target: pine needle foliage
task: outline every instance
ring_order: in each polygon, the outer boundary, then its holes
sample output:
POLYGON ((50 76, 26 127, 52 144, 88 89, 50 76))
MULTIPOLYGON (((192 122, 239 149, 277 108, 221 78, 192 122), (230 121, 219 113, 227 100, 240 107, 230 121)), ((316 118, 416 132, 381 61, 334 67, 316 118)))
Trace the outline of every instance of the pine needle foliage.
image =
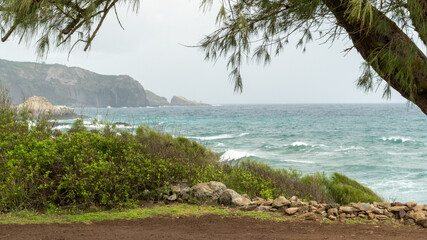
POLYGON ((11 37, 16 37, 21 42, 23 41, 28 43, 33 40, 37 40, 37 53, 39 57, 43 57, 48 53, 51 48, 62 47, 72 50, 77 43, 83 43, 85 51, 89 49, 93 40, 108 14, 113 11, 117 16, 116 6, 122 5, 126 5, 134 11, 138 11, 141 0, 0 0, 0 26, 3 42, 7 40, 11 37))
MULTIPOLYGON (((243 85, 241 73, 241 65, 243 61, 254 60, 259 63, 267 63, 271 61, 271 57, 281 53, 285 45, 289 43, 291 36, 297 37, 295 45, 305 51, 307 44, 316 38, 324 42, 333 42, 339 38, 347 36, 352 40, 354 46, 344 51, 355 48, 366 61, 362 65, 362 73, 356 85, 366 91, 376 90, 383 82, 385 84, 383 97, 390 97, 391 86, 427 113, 427 63, 425 54, 419 47, 425 48, 427 41, 427 2, 420 0, 268 0, 219 0, 220 9, 217 18, 218 29, 200 41, 200 47, 204 50, 206 59, 214 61, 221 57, 229 59, 227 65, 230 70, 230 75, 235 84, 235 91, 242 91, 243 85)), ((204 0, 201 7, 206 8, 213 4, 213 0, 204 0)))

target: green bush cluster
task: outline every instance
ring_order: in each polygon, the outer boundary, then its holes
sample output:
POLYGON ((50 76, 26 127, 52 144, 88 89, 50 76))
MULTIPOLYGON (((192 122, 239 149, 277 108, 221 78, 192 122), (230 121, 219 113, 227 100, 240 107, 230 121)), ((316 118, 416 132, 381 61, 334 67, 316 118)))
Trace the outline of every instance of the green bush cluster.
POLYGON ((146 126, 139 126, 134 133, 117 129, 112 125, 107 125, 101 130, 88 131, 81 120, 75 121, 68 132, 60 132, 52 128, 52 123, 44 119, 31 123, 27 113, 17 113, 5 100, 0 105, 0 212, 25 209, 43 210, 53 207, 86 209, 93 206, 106 208, 134 206, 141 200, 159 200, 163 193, 167 193, 169 184, 176 182, 187 182, 191 184, 215 180, 221 182, 240 193, 246 193, 253 197, 274 198, 280 195, 291 196, 295 195, 305 199, 315 199, 322 202, 327 202, 370 201, 377 200, 376 194, 341 175, 336 173, 330 181, 324 174, 304 175, 294 170, 274 169, 264 164, 247 160, 232 164, 221 163, 217 154, 197 143, 182 137, 176 137, 155 131, 146 126))

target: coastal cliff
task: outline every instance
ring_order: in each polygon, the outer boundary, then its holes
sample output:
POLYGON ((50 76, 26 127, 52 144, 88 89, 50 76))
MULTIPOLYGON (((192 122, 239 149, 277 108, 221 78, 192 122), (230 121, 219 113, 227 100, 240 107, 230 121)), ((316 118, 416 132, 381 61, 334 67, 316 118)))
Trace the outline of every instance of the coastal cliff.
POLYGON ((64 105, 76 107, 136 107, 147 106, 148 103, 144 89, 139 82, 129 76, 123 75, 114 76, 110 75, 102 75, 77 67, 69 67, 57 64, 43 64, 27 62, 16 62, 0 60, 0 84, 5 85, 9 90, 14 104, 19 104, 26 98, 33 96, 43 96, 54 105, 64 105))
POLYGON ((159 96, 152 92, 148 90, 145 90, 146 96, 148 103, 149 106, 165 106, 170 104, 166 98, 164 97, 159 96))

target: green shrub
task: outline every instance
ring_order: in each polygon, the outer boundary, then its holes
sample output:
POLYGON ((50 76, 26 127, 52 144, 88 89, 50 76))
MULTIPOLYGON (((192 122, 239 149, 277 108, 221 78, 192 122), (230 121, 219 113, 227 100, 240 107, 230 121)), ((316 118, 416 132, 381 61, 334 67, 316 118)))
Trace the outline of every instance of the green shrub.
POLYGON ((305 175, 295 170, 274 169, 264 164, 247 160, 232 165, 219 162, 219 155, 195 142, 182 137, 176 137, 155 131, 146 126, 139 126, 134 134, 116 129, 114 125, 106 124, 102 130, 88 131, 84 126, 82 120, 76 120, 68 132, 60 132, 52 129, 52 123, 44 119, 39 119, 35 122, 30 121, 25 111, 18 113, 10 106, 10 102, 0 92, 0 212, 25 209, 38 210, 52 209, 57 207, 86 209, 91 207, 106 208, 134 206, 141 200, 156 200, 168 193, 168 184, 182 181, 193 184, 215 180, 220 181, 240 193, 246 193, 253 197, 274 198, 282 195, 289 197, 295 195, 306 200, 313 199, 322 202, 377 201, 378 197, 373 192, 354 181, 336 173, 330 181, 324 174, 305 175))
POLYGON ((334 198, 337 203, 343 204, 347 204, 351 202, 368 202, 370 203, 375 202, 379 202, 384 201, 370 189, 347 177, 343 175, 335 172, 332 176, 330 181, 326 183, 326 185, 329 191, 334 198))

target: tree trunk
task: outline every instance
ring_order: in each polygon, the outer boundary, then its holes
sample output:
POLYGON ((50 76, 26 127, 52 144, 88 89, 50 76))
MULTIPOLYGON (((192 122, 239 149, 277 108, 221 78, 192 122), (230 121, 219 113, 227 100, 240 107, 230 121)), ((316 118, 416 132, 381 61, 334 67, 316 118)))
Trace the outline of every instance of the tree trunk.
POLYGON ((427 116, 427 59, 424 54, 415 44, 396 24, 377 9, 373 8, 374 20, 369 31, 366 27, 361 27, 360 23, 352 21, 351 23, 345 13, 349 0, 323 0, 326 5, 336 18, 339 25, 344 28, 349 35, 355 47, 364 59, 369 62, 371 55, 383 47, 391 44, 394 46, 401 46, 394 49, 393 54, 405 60, 408 54, 408 49, 414 49, 416 57, 411 58, 411 65, 410 70, 412 73, 414 91, 408 90, 406 83, 402 83, 398 76, 399 68, 394 71, 388 72, 384 69, 387 64, 384 60, 379 59, 377 65, 372 65, 373 69, 397 91, 404 97, 416 104, 427 116), (386 27, 390 31, 376 31, 378 24, 382 24, 382 28, 386 27))

